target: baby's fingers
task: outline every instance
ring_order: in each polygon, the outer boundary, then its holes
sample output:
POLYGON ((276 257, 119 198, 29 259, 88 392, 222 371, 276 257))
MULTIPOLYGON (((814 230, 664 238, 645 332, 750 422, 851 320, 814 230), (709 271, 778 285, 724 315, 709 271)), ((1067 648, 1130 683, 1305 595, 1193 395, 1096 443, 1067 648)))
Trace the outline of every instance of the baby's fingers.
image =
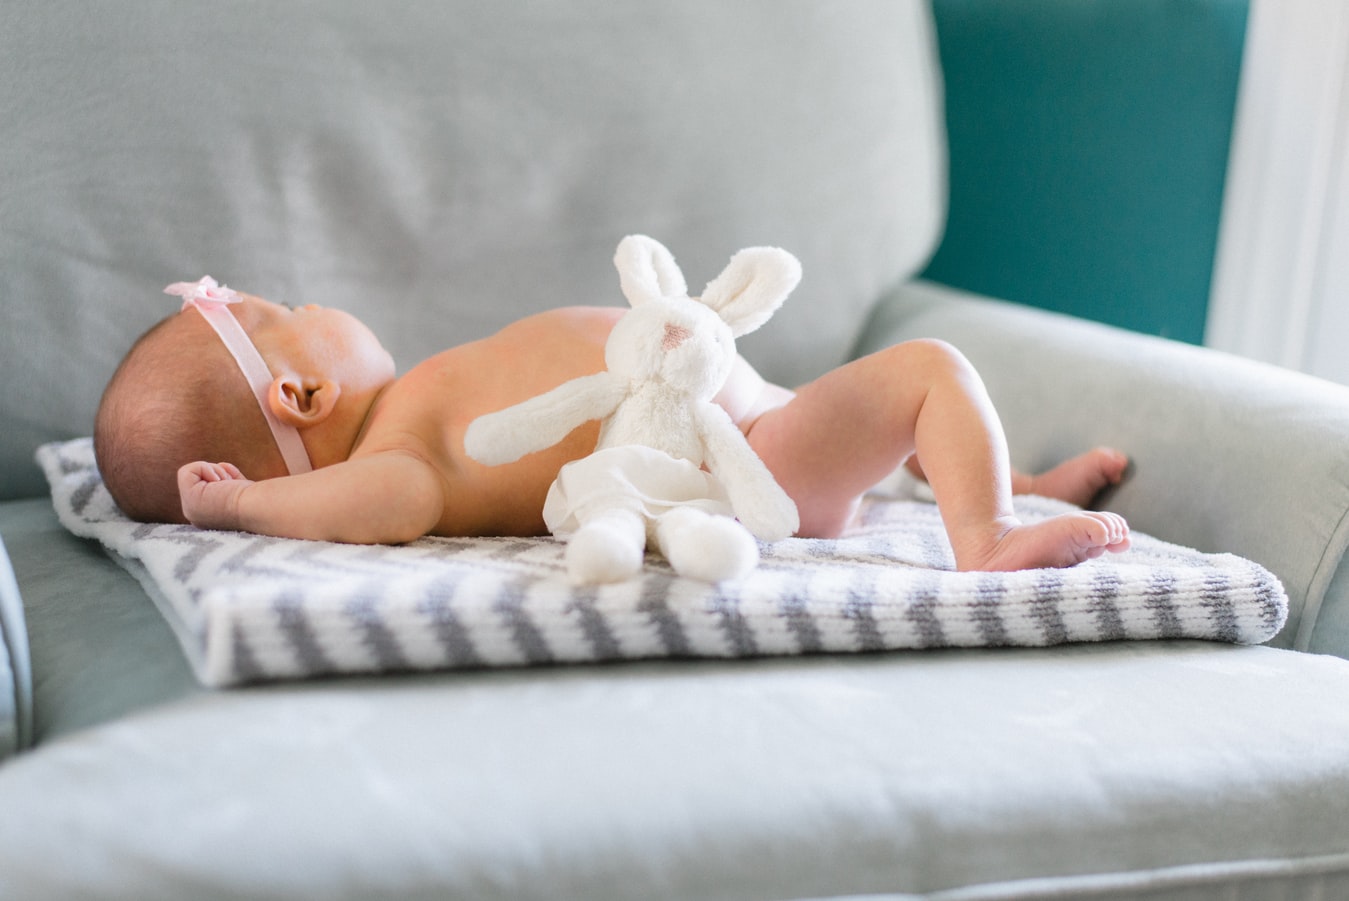
POLYGON ((241 480, 246 478, 233 463, 222 462, 216 465, 225 473, 226 478, 241 480))
POLYGON ((243 475, 237 467, 229 463, 211 463, 203 461, 197 461, 181 466, 178 476, 180 488, 200 482, 212 482, 243 479, 243 475))

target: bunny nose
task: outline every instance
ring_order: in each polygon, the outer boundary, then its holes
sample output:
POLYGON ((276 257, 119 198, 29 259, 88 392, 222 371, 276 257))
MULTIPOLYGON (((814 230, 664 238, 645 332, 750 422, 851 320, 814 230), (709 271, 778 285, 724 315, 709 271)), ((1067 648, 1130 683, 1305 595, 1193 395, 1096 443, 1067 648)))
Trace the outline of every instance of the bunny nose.
POLYGON ((692 335, 691 329, 672 323, 665 323, 662 344, 662 350, 666 352, 673 351, 692 335))

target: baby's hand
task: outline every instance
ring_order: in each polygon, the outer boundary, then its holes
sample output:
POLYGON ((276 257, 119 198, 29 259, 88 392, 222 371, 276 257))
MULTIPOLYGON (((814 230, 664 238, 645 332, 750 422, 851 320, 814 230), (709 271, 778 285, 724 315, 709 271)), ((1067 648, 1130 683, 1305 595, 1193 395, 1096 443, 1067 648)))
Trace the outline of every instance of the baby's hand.
POLYGON ((200 461, 183 465, 178 472, 178 485, 183 513, 191 524, 208 529, 235 529, 239 527, 238 500, 243 491, 254 483, 245 477, 235 465, 227 463, 209 463, 200 461))

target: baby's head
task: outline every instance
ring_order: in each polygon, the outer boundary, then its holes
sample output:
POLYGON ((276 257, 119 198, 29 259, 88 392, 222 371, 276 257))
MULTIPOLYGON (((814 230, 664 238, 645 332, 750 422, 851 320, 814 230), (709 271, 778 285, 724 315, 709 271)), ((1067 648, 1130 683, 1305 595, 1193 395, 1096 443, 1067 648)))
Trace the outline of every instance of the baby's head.
MULTIPOLYGON (((311 306, 294 309, 225 290, 226 302, 192 300, 144 334, 129 351, 106 388, 95 419, 95 453, 104 482, 121 509, 134 520, 160 522, 184 522, 176 479, 179 466, 199 460, 234 463, 249 479, 258 480, 302 472, 345 459, 377 395, 394 377, 393 361, 370 331, 347 313, 311 306)), ((170 286, 184 295, 207 284, 170 286)))

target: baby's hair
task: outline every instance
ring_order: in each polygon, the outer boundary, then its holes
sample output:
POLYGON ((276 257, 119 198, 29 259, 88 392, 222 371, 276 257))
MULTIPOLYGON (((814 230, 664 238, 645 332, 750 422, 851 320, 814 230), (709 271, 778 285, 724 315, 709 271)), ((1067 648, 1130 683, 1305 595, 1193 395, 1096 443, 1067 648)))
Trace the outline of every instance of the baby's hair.
POLYGON ((142 522, 185 522, 177 489, 177 469, 184 464, 198 460, 232 462, 254 480, 285 472, 253 394, 223 345, 200 316, 188 310, 166 318, 142 335, 124 358, 106 387, 96 415, 94 434, 95 455, 104 483, 125 515, 142 522))

